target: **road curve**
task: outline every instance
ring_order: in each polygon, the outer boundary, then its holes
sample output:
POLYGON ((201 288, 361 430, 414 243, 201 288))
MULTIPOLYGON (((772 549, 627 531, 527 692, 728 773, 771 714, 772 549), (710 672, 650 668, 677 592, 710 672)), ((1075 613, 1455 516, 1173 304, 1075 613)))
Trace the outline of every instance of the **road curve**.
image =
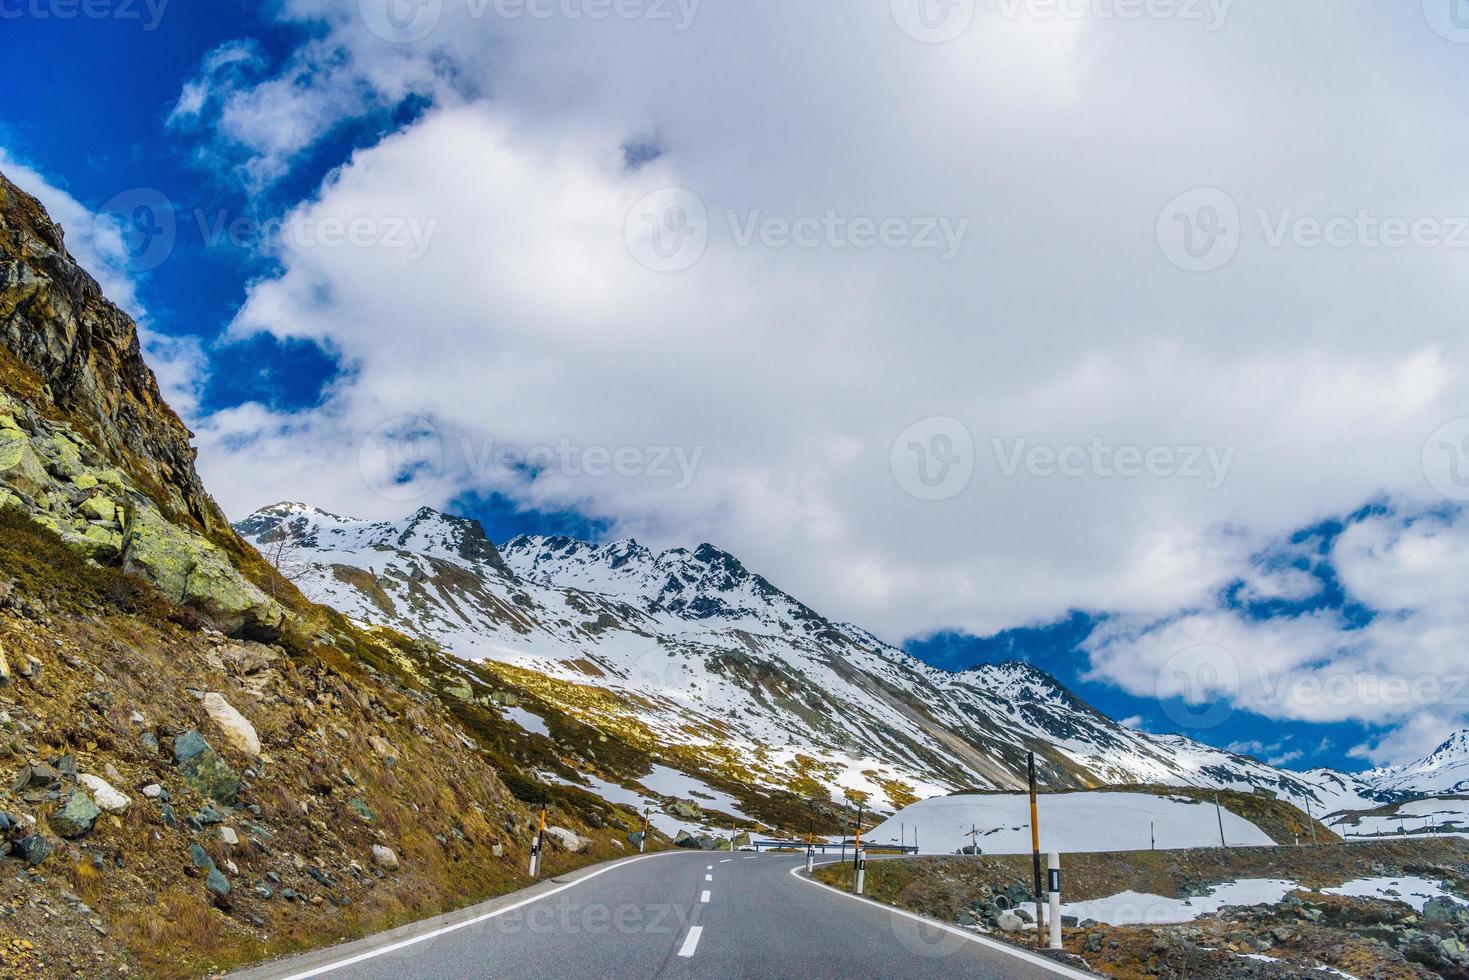
POLYGON ((828 888, 804 877, 804 858, 786 855, 675 851, 602 865, 460 912, 326 950, 276 962, 235 975, 237 980, 301 980, 318 976, 344 980, 439 980, 443 978, 705 978, 754 977, 846 980, 857 976, 906 978, 955 977, 1018 980, 1091 976, 1008 946, 828 888))

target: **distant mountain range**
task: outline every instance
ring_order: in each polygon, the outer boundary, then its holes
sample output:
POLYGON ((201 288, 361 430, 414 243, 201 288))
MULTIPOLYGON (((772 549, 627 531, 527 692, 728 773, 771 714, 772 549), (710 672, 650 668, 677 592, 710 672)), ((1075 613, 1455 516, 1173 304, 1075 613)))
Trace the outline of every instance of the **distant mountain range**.
POLYGON ((278 504, 251 515, 235 528, 268 556, 278 555, 302 591, 360 621, 394 628, 522 682, 545 677, 536 696, 593 727, 642 726, 667 750, 669 761, 694 764, 758 791, 773 788, 862 800, 883 810, 960 788, 999 789, 1023 787, 1027 752, 1037 751, 1043 781, 1053 789, 1141 783, 1270 791, 1316 813, 1369 809, 1411 794, 1453 789, 1469 776, 1464 735, 1416 765, 1358 775, 1326 770, 1293 773, 1177 735, 1157 735, 1127 729, 1084 703, 1050 675, 1023 662, 987 665, 956 673, 933 668, 857 626, 830 621, 711 544, 656 553, 631 540, 595 544, 562 537, 518 537, 497 549, 477 522, 423 509, 401 521, 375 522, 339 517, 303 504, 278 504), (616 695, 587 708, 590 688, 616 695))

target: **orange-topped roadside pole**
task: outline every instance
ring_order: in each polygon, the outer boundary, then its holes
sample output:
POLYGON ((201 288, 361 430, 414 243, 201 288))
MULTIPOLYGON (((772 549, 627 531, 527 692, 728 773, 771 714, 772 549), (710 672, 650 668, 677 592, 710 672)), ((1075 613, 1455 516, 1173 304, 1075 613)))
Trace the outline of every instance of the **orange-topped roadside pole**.
POLYGON ((1032 750, 1029 754, 1028 773, 1033 854, 1033 879, 1036 907, 1037 947, 1044 945, 1044 923, 1042 909, 1042 896, 1043 892, 1038 821, 1037 788, 1035 754, 1032 750))
POLYGON ((540 812, 538 832, 532 843, 530 863, 530 876, 539 879, 541 862, 543 842, 546 824, 546 812, 544 806, 540 812))

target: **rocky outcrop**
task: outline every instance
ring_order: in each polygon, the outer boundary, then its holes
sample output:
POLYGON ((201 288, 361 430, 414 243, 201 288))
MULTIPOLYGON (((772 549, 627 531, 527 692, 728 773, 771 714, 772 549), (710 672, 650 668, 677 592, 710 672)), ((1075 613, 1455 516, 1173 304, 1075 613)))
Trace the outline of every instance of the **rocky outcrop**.
POLYGON ((154 375, 143 361, 137 329, 132 319, 103 296, 97 282, 66 253, 63 231, 35 200, 0 174, 0 506, 19 503, 36 519, 100 564, 121 564, 150 578, 168 598, 202 611, 230 633, 276 636, 285 618, 281 608, 237 570, 224 550, 243 547, 196 474, 192 434, 163 400, 154 375))
POLYGON ((147 577, 167 598, 203 612, 225 632, 275 636, 285 621, 285 610, 237 570, 224 550, 187 522, 178 525, 167 518, 145 490, 103 456, 100 449, 68 422, 48 418, 25 402, 0 390, 0 506, 19 506, 37 522, 56 533, 75 550, 103 565, 116 565, 147 577))
POLYGON ((202 531, 219 530, 225 523, 194 470, 195 455, 188 430, 161 397, 154 375, 143 360, 137 329, 131 318, 103 296, 98 284, 66 251, 63 230, 51 220, 39 203, 0 174, 0 341, 20 364, 32 371, 44 387, 41 394, 64 414, 86 422, 88 434, 109 457, 120 460, 134 477, 162 496, 161 504, 191 518, 202 531))

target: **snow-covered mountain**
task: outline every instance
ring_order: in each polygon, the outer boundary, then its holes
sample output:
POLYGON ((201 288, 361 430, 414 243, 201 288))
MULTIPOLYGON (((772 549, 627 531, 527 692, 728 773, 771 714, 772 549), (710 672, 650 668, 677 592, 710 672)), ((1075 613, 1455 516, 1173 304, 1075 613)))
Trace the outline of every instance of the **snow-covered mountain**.
POLYGON ((1410 764, 1381 769, 1365 774, 1363 778, 1373 786, 1384 791, 1416 795, 1446 795, 1469 793, 1469 729, 1453 735, 1426 757, 1410 764))
POLYGON ((259 510, 236 528, 282 566, 308 595, 359 619, 433 641, 462 659, 480 663, 599 731, 644 732, 672 764, 697 767, 749 785, 864 799, 885 810, 957 788, 1023 787, 1027 752, 1035 749, 1046 784, 1060 788, 1141 783, 1269 790, 1320 813, 1377 806, 1387 798, 1359 778, 1333 772, 1291 773, 1178 736, 1158 736, 1127 729, 1092 709, 1045 672, 1021 663, 988 665, 955 674, 932 667, 855 626, 831 622, 712 545, 655 553, 631 540, 595 545, 566 538, 519 537, 497 550, 478 523, 423 509, 401 522, 372 522, 339 517, 296 503, 259 510), (588 700, 592 688, 616 695, 588 700))

